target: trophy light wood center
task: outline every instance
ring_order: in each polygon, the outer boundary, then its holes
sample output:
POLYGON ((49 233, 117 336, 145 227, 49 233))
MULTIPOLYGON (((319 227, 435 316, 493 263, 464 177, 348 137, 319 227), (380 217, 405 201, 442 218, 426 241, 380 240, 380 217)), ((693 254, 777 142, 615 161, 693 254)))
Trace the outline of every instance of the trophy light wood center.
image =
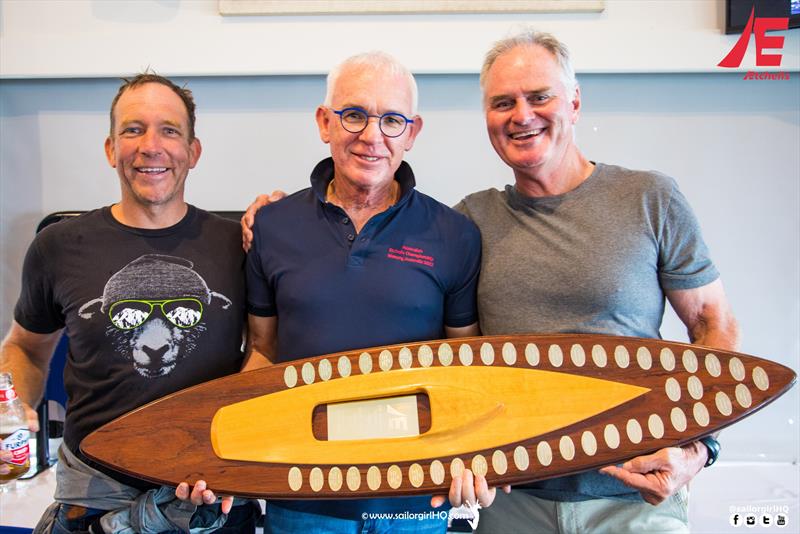
POLYGON ((568 426, 620 405, 650 391, 646 388, 613 381, 543 370, 495 367, 432 367, 406 369, 350 377, 345 381, 335 379, 297 387, 224 406, 217 411, 211 424, 211 440, 215 454, 223 459, 288 464, 382 463, 457 455, 523 440, 568 426), (318 440, 313 436, 312 417, 315 407, 360 401, 392 400, 408 395, 416 408, 415 395, 424 393, 430 401, 430 429, 417 435, 387 437, 371 434, 355 439, 318 440), (563 403, 561 393, 571 391, 570 403, 563 403))

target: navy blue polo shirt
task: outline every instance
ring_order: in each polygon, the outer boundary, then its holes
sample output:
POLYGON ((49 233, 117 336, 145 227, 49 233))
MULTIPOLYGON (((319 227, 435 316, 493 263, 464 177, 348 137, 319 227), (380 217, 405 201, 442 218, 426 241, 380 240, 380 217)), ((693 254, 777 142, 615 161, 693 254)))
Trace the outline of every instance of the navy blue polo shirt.
MULTIPOLYGON (((415 181, 411 167, 403 161, 395 175, 402 191, 398 203, 371 218, 358 233, 344 210, 324 200, 328 185, 334 175, 333 159, 327 158, 317 165, 311 175, 311 187, 261 209, 255 218, 253 245, 247 259, 248 310, 253 316, 278 316, 277 360, 282 362, 317 355, 383 345, 443 338, 445 325, 459 328, 477 322, 476 289, 480 263, 480 235, 476 226, 464 216, 414 189, 415 181)), ((420 511, 429 509, 429 497, 332 501, 283 501, 280 505, 321 514, 360 520, 362 512, 420 511)))
POLYGON ((277 358, 281 361, 373 346, 443 338, 443 326, 462 327, 477 322, 476 287, 480 263, 480 235, 476 226, 464 216, 414 189, 415 181, 410 165, 402 163, 395 176, 402 190, 400 201, 384 212, 373 216, 358 233, 343 209, 324 200, 327 187, 333 176, 333 162, 329 157, 317 165, 311 176, 312 186, 260 210, 255 219, 253 245, 247 260, 248 312, 260 316, 279 316, 277 358))

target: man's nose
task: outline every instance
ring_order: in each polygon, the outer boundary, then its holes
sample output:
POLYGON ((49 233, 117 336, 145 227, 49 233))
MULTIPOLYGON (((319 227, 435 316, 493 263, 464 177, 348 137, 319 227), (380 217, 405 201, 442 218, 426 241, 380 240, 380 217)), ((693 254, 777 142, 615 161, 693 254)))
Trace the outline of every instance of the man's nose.
POLYGON ((383 134, 380 128, 380 117, 368 117, 366 126, 360 134, 360 138, 366 142, 378 142, 383 140, 383 134))
POLYGON ((535 117, 536 113, 534 109, 526 100, 516 102, 512 115, 512 119, 515 123, 522 124, 526 124, 535 117))
POLYGON ((157 131, 147 130, 141 138, 140 148, 140 152, 148 156, 152 156, 160 154, 162 150, 161 138, 157 131))

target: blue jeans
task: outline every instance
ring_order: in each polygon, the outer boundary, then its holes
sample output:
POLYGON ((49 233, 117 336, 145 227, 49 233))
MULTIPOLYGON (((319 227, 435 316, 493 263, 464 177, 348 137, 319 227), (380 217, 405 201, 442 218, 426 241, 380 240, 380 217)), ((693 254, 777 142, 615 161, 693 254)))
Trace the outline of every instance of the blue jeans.
MULTIPOLYGON (((103 531, 99 524, 100 518, 108 511, 62 504, 57 513, 51 534, 102 534, 103 531)), ((214 532, 223 534, 254 534, 261 512, 259 507, 254 501, 232 508, 224 526, 214 532)), ((205 511, 212 513, 211 505, 198 510, 197 515, 205 511)), ((180 534, 179 530, 173 532, 180 534)))
POLYGON ((419 514, 401 518, 385 518, 345 519, 293 510, 273 505, 268 500, 264 529, 264 534, 288 534, 305 533, 346 534, 445 534, 447 527, 447 513, 432 512, 434 516, 419 514))
POLYGON ((103 531, 99 524, 99 519, 107 512, 102 510, 77 506, 61 504, 58 509, 51 533, 54 534, 72 534, 95 533, 102 533, 103 531))

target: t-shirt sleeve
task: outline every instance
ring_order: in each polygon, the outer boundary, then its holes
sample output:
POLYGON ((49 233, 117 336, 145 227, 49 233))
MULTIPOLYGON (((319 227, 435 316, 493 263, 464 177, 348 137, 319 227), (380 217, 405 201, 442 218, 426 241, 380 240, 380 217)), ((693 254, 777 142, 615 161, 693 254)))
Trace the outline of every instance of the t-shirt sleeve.
POLYGON ((659 280, 662 287, 666 290, 692 289, 709 284, 718 278, 719 274, 710 257, 708 248, 702 237, 699 223, 687 200, 679 190, 676 183, 672 182, 671 194, 660 236, 659 245, 659 280))
POLYGON ((463 198, 462 200, 452 207, 452 209, 471 219, 469 212, 467 208, 466 202, 463 198))
POLYGON ((265 242, 266 238, 261 228, 264 223, 263 217, 257 216, 253 229, 253 242, 250 250, 247 255, 246 264, 247 307, 250 314, 265 317, 269 317, 277 315, 272 282, 264 271, 264 255, 269 253, 268 246, 265 242))
POLYGON ((43 248, 45 248, 41 234, 32 243, 28 249, 24 260, 22 274, 22 286, 19 298, 14 308, 14 319, 25 329, 35 333, 46 334, 54 332, 64 327, 64 316, 60 305, 56 302, 53 284, 43 248))
POLYGON ((481 240, 479 230, 473 222, 464 220, 464 229, 460 233, 459 238, 454 240, 456 247, 451 253, 455 259, 455 275, 450 288, 445 297, 444 322, 446 326, 456 328, 470 325, 478 321, 477 306, 477 286, 481 262, 481 240))

